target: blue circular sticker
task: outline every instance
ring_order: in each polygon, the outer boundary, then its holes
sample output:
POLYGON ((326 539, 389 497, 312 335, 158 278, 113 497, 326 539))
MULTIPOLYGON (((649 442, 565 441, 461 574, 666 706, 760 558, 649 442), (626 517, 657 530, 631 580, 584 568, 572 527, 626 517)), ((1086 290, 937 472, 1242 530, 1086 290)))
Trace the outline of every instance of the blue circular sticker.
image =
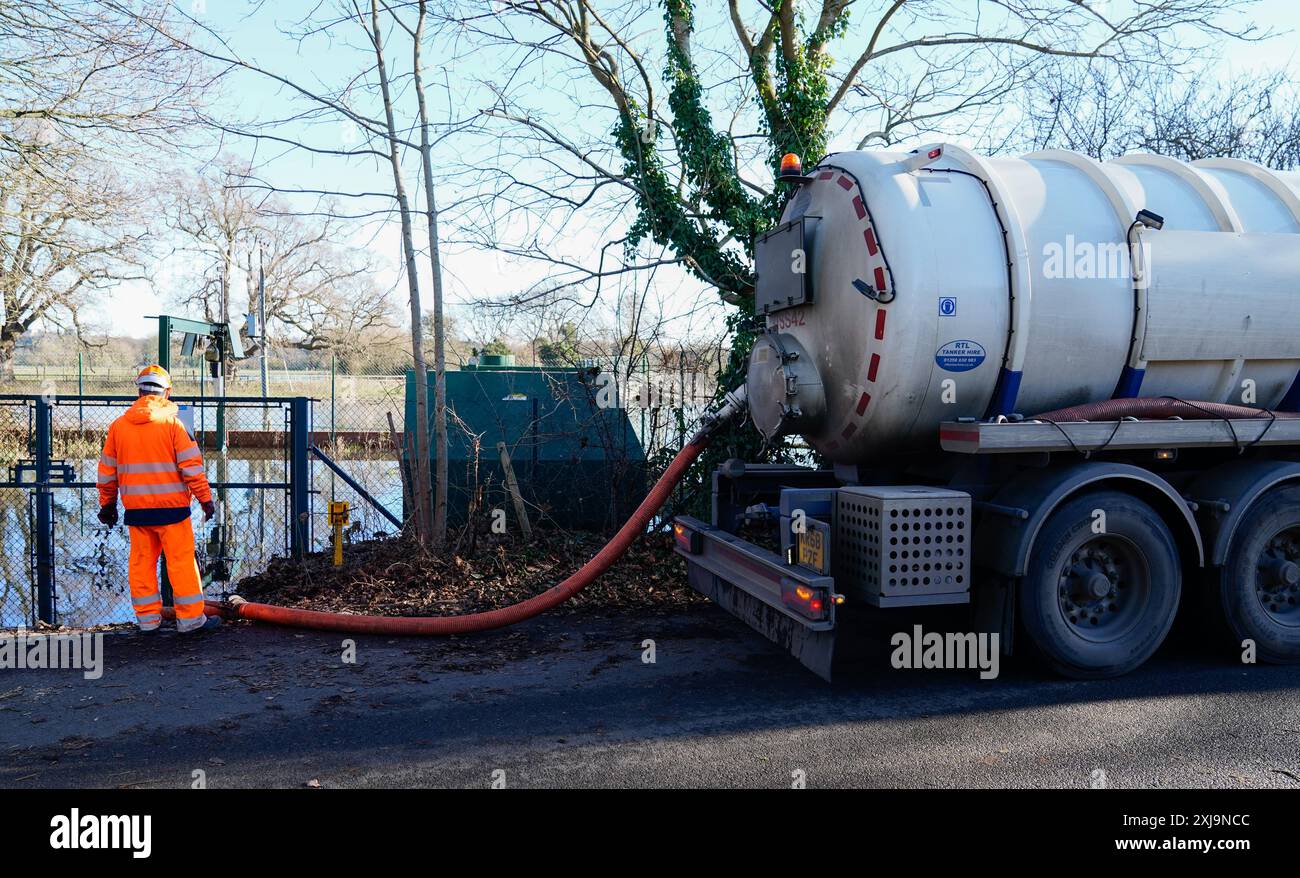
POLYGON ((977 342, 970 340, 954 340, 945 344, 936 352, 935 361, 941 369, 952 372, 963 372, 972 370, 982 364, 986 356, 984 348, 977 342))

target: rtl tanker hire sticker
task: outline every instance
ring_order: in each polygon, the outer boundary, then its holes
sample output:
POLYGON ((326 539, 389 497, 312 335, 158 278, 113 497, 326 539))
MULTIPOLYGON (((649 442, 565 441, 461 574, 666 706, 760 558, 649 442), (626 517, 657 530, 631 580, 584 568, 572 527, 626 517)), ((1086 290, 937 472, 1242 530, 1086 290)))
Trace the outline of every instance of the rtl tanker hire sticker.
POLYGON ((945 344, 936 352, 935 361, 941 369, 952 372, 963 372, 972 370, 979 366, 985 359, 985 350, 979 343, 971 340, 954 340, 945 344))

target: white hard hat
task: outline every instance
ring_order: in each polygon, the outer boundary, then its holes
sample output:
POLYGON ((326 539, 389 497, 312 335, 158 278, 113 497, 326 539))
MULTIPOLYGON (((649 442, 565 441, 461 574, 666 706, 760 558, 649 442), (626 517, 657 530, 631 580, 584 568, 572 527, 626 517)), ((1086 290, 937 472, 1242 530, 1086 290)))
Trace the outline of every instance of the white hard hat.
POLYGON ((141 389, 154 388, 165 390, 171 389, 172 385, 169 373, 162 367, 158 365, 148 365, 137 375, 136 386, 141 389))

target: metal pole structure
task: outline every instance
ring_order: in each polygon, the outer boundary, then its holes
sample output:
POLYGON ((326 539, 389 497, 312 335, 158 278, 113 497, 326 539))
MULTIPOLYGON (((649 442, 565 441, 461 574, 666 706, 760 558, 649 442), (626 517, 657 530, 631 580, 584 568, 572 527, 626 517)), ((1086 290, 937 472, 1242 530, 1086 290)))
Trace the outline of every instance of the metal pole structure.
POLYGON ((198 431, 199 435, 195 437, 196 441, 202 444, 201 436, 206 430, 206 407, 204 404, 206 397, 206 374, 201 362, 198 369, 199 381, 199 401, 197 406, 199 415, 198 431))
MULTIPOLYGON (((216 449, 223 454, 227 448, 225 398, 226 393, 225 382, 225 374, 227 354, 227 339, 223 336, 228 330, 228 278, 223 275, 220 308, 221 331, 216 334, 218 358, 214 370, 214 394, 217 401, 216 424, 216 449)), ((230 271, 227 263, 225 275, 230 271)))
POLYGON ((227 448, 225 399, 226 395, 224 371, 225 367, 224 343, 219 340, 219 357, 214 366, 214 394, 217 404, 215 431, 216 435, 216 450, 223 455, 227 448))
POLYGON ((52 491, 49 483, 52 446, 51 430, 52 408, 46 396, 38 396, 35 401, 36 461, 35 513, 36 537, 36 580, 38 600, 38 619, 50 624, 56 624, 55 613, 53 548, 54 540, 54 526, 52 510, 52 491))
POLYGON ((310 483, 310 400, 305 397, 294 397, 291 402, 290 429, 290 546, 292 558, 302 560, 311 546, 310 483))
MULTIPOLYGON (((269 339, 266 321, 265 289, 264 249, 259 243, 258 317, 259 347, 259 366, 260 388, 263 400, 269 397, 268 350, 269 339)), ((258 535, 263 536, 265 527, 265 513, 266 491, 258 491, 258 535)), ((270 405, 264 401, 262 405, 262 432, 270 434, 270 405)), ((264 461, 260 461, 255 465, 259 468, 266 465, 264 461)))
MULTIPOLYGON (((338 454, 336 440, 336 385, 337 355, 332 352, 331 357, 330 384, 330 454, 338 454)), ((336 484, 332 470, 331 473, 331 489, 330 498, 332 502, 335 498, 336 484)))
MULTIPOLYGON (((78 439, 84 442, 84 352, 78 350, 78 439)), ((84 536, 85 530, 85 492, 77 491, 79 533, 84 536)))
MULTIPOLYGON (((170 373, 171 369, 171 347, 172 319, 165 315, 159 315, 158 345, 158 364, 170 373)), ((161 599, 163 606, 173 606, 173 599, 171 585, 167 574, 166 561, 165 557, 160 557, 158 564, 158 577, 160 585, 161 599)))
POLYGON ((159 315, 158 365, 170 372, 171 368, 170 341, 172 329, 172 319, 165 315, 159 315))
MULTIPOLYGON (((264 399, 269 396, 268 367, 268 337, 266 321, 265 295, 264 251, 259 246, 259 274, 258 291, 259 295, 258 312, 258 326, 260 338, 260 352, 259 361, 261 394, 264 399)), ((269 433, 269 409, 263 407, 263 430, 269 433)))

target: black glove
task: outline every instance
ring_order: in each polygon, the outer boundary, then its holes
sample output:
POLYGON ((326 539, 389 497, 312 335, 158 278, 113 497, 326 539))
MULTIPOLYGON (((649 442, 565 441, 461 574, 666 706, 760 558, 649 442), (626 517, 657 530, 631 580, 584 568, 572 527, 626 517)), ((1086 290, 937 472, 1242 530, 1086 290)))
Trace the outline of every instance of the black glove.
POLYGON ((205 522, 210 520, 215 516, 216 508, 214 501, 210 500, 201 502, 201 508, 203 512, 205 522))
POLYGON ((105 525, 112 527, 118 522, 118 512, 116 504, 102 506, 98 514, 98 520, 105 525))

